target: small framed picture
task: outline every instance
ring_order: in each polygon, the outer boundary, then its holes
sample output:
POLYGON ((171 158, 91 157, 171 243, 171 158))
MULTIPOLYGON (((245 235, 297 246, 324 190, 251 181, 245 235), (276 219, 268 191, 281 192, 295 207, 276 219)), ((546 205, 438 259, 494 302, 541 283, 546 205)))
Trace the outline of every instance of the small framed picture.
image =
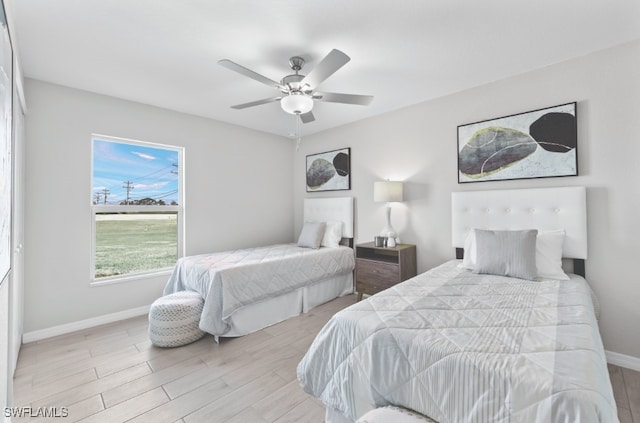
POLYGON ((350 148, 340 149, 306 156, 306 192, 314 192, 344 190, 350 190, 351 177, 350 179, 350 148))

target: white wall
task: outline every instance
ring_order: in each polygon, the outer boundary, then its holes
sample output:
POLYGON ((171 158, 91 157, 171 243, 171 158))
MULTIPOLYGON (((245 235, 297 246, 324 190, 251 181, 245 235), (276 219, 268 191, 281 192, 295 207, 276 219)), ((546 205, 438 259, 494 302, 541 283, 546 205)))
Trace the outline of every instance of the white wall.
POLYGON ((406 180, 405 203, 392 211, 392 221, 404 242, 417 244, 419 271, 424 271, 454 257, 451 241, 450 195, 452 191, 579 185, 588 186, 589 259, 586 264, 587 277, 602 304, 601 330, 606 350, 640 358, 640 278, 636 260, 640 255, 640 242, 636 239, 640 233, 640 175, 638 168, 640 156, 640 41, 632 43, 431 101, 305 138, 294 161, 295 232, 302 224, 301 198, 323 196, 305 193, 305 155, 345 147, 352 147, 352 191, 333 192, 328 195, 352 195, 356 197, 357 220, 356 242, 368 242, 382 229, 384 222, 384 204, 373 203, 373 181, 385 179, 406 180), (578 101, 579 177, 573 177, 465 184, 457 185, 457 126, 464 124, 564 103, 578 101))
POLYGON ((40 330, 148 305, 160 295, 168 276, 90 288, 91 216, 90 212, 91 184, 91 134, 95 133, 185 147, 186 253, 190 255, 232 248, 291 241, 293 237, 293 214, 291 189, 293 149, 291 140, 218 122, 127 101, 27 79, 25 92, 28 108, 26 131, 25 304, 25 332, 40 330))

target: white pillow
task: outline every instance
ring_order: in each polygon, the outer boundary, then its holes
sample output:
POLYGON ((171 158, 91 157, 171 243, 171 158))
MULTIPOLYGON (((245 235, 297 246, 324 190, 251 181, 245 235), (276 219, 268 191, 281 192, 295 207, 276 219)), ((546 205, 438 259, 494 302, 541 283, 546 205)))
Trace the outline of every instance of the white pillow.
POLYGON ((342 229, 343 223, 340 221, 327 221, 323 238, 320 245, 324 247, 335 248, 339 247, 339 244, 342 237, 342 229))
POLYGON ((570 280, 562 268, 562 254, 565 235, 565 230, 554 230, 552 231, 539 231, 536 244, 536 261, 538 277, 542 278, 562 280, 570 280))
POLYGON ((459 266, 470 270, 474 270, 477 257, 476 243, 475 234, 475 229, 471 229, 468 233, 464 243, 464 251, 463 262, 459 266))
POLYGON ((317 249, 319 248, 324 235, 325 230, 325 226, 326 226, 324 222, 305 222, 301 231, 298 241, 298 246, 303 247, 317 249))
POLYGON ((529 280, 535 280, 537 276, 536 255, 536 246, 537 230, 512 230, 508 231, 500 230, 496 231, 475 229, 477 256, 475 273, 499 275, 529 280))
MULTIPOLYGON (((562 268, 562 251, 565 235, 565 230, 551 230, 549 231, 539 231, 536 240, 536 260, 537 274, 538 278, 544 278, 560 280, 570 280, 562 268)), ((475 230, 471 229, 467 235, 464 245, 464 253, 463 262, 458 266, 470 270, 474 270, 476 265, 477 257, 475 230)))

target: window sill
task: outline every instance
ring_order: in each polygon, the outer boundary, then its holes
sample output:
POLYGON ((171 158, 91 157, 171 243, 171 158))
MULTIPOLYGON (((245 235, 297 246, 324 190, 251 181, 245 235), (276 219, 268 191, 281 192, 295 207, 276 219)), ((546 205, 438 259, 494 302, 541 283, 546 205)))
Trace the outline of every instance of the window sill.
POLYGON ((162 276, 169 276, 172 272, 173 268, 167 268, 154 271, 137 273, 131 274, 108 277, 97 279, 93 279, 90 283, 90 287, 97 287, 128 282, 133 282, 152 278, 162 276))

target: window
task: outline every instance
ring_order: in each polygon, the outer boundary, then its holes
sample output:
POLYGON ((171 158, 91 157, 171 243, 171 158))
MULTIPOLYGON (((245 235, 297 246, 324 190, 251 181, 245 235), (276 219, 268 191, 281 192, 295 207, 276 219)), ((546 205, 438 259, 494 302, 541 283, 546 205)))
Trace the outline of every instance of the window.
POLYGON ((183 203, 182 198, 183 148, 94 135, 92 139, 92 191, 91 195, 93 252, 91 265, 93 281, 99 283, 139 276, 171 269, 183 250, 183 203))

